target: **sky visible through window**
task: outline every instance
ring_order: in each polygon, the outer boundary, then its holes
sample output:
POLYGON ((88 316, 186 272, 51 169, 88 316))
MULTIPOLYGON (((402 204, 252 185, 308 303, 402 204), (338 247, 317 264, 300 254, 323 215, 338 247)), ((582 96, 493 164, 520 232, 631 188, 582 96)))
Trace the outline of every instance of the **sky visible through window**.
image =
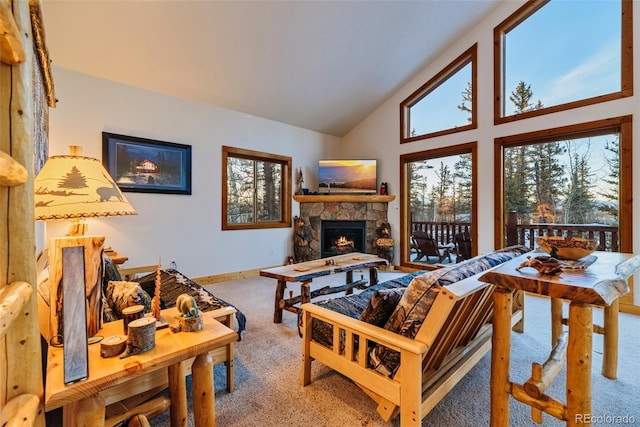
MULTIPOLYGON (((613 92, 620 91, 621 71, 621 0, 592 0, 586 1, 564 0, 552 0, 507 34, 505 44, 505 110, 507 115, 514 114, 515 106, 508 98, 519 82, 524 81, 534 93, 530 103, 536 104, 539 100, 546 107, 613 92)), ((447 124, 438 130, 466 124, 466 120, 461 120, 461 112, 457 107, 462 101, 462 92, 466 87, 470 72, 463 69, 429 95, 429 112, 419 111, 430 123, 447 124)), ((573 149, 581 155, 588 151, 595 183, 602 183, 602 178, 609 173, 605 160, 612 155, 604 149, 605 142, 615 140, 614 134, 573 140, 573 149)), ((423 171, 430 189, 439 180, 435 173, 441 161, 453 170, 453 166, 460 156, 450 156, 439 159, 431 159, 427 163, 434 168, 423 171)), ((429 125, 415 125, 421 115, 415 115, 412 107, 412 127, 423 129, 429 125)), ((570 159, 566 156, 561 162, 568 165, 570 159)), ((480 110, 478 115, 487 114, 487 110, 480 110)), ((595 194, 603 189, 599 187, 594 189, 595 194)), ((483 62, 489 58, 479 58, 483 62)))

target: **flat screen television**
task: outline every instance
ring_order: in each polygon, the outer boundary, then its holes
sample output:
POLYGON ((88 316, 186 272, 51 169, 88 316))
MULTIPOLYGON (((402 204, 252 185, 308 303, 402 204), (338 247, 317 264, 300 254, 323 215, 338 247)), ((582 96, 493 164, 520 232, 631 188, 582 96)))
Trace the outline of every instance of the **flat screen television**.
POLYGON ((377 160, 320 160, 318 170, 318 193, 323 194, 344 193, 363 194, 377 194, 377 160))

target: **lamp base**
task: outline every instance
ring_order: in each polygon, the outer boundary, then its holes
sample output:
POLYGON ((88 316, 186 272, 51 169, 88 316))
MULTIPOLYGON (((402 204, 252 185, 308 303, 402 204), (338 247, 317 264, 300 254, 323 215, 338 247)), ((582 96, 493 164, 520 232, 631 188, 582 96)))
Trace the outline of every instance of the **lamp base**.
POLYGON ((88 224, 84 218, 79 218, 75 219, 72 219, 67 232, 67 236, 84 236, 88 228, 88 224))
POLYGON ((105 236, 74 236, 72 237, 51 238, 49 248, 50 288, 50 319, 49 329, 50 337, 57 336, 63 336, 62 318, 63 304, 62 279, 63 275, 62 260, 62 248, 82 246, 84 255, 84 278, 86 302, 87 336, 91 337, 97 334, 102 325, 102 268, 103 264, 102 259, 105 236))

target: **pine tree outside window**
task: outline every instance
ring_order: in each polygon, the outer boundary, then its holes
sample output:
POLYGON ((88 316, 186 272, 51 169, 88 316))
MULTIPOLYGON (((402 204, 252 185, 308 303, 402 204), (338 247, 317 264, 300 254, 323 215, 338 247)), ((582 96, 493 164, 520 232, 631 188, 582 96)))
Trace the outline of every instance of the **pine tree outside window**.
POLYGON ((222 191, 223 195, 222 222, 222 230, 242 229, 291 227, 291 158, 289 157, 243 149, 223 146, 223 164, 222 191))

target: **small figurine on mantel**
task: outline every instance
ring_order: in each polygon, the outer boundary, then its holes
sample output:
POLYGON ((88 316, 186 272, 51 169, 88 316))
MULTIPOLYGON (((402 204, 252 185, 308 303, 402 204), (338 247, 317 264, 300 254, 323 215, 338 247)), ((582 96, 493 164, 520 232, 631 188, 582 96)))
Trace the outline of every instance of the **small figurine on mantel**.
POLYGON ((296 170, 296 187, 295 194, 297 195, 301 195, 303 194, 302 185, 304 181, 303 178, 302 168, 301 167, 296 170))

